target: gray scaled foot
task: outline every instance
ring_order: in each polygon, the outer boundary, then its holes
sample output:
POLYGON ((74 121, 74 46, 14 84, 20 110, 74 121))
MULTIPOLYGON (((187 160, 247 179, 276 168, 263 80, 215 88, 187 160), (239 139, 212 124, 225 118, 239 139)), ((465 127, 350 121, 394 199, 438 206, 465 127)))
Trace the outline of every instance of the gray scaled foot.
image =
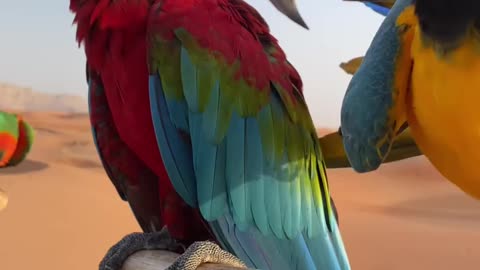
POLYGON ((126 236, 109 249, 107 253, 100 263, 99 270, 120 270, 123 264, 128 257, 134 253, 141 250, 165 250, 175 252, 184 252, 185 247, 173 239, 165 227, 161 231, 149 233, 133 233, 126 236))
POLYGON ((215 263, 222 264, 237 268, 247 269, 246 265, 236 257, 221 248, 221 247, 214 243, 209 241, 194 242, 183 254, 179 256, 175 262, 169 267, 165 270, 194 270, 198 268, 201 264, 206 263, 215 263))

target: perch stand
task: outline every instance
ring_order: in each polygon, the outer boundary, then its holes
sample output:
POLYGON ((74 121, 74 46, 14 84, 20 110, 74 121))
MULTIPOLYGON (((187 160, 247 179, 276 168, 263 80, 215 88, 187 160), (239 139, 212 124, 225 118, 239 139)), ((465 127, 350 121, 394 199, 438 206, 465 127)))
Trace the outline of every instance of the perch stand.
MULTIPOLYGON (((179 254, 167 251, 157 250, 143 250, 145 251, 140 251, 133 254, 126 260, 121 270, 163 270, 172 264, 179 255, 179 254)), ((241 268, 232 267, 220 264, 215 264, 207 263, 201 265, 197 270, 246 270, 241 268)))

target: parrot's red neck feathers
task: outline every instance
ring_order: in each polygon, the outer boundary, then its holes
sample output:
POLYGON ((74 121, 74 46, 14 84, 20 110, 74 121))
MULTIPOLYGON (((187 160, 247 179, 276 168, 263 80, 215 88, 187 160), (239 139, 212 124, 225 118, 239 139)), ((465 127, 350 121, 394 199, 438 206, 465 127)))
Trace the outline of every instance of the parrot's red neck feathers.
MULTIPOLYGON (((70 10, 75 13, 74 21, 77 25, 76 39, 80 44, 87 39, 91 41, 85 43, 85 49, 89 63, 95 71, 103 66, 106 52, 112 51, 113 44, 109 44, 112 30, 124 32, 124 41, 129 35, 146 33, 148 15, 152 6, 158 6, 172 13, 177 12, 181 13, 186 10, 195 10, 197 5, 203 8, 198 11, 207 9, 212 12, 220 7, 224 10, 228 10, 227 14, 237 21, 261 43, 265 50, 269 54, 280 62, 285 62, 286 58, 277 41, 270 33, 269 27, 265 21, 255 9, 242 0, 127 0, 70 0, 70 10)), ((302 82, 296 70, 291 65, 283 66, 289 68, 290 79, 295 85, 298 90, 302 91, 302 82)), ((165 29, 174 29, 167 24, 178 24, 180 21, 166 22, 165 29)), ((116 46, 119 52, 121 44, 117 39, 116 46)), ((285 70, 278 70, 276 71, 284 74, 285 70)), ((215 44, 205 44, 215 47, 215 44)), ((224 56, 229 55, 227 51, 224 56)))
POLYGON ((70 0, 70 10, 75 13, 74 23, 77 23, 77 40, 80 44, 94 29, 94 26, 98 27, 102 30, 115 29, 121 30, 136 29, 140 27, 145 27, 146 20, 149 10, 151 4, 149 0, 70 0))
POLYGON ((137 44, 130 41, 137 40, 144 43, 144 38, 138 39, 138 36, 146 36, 146 24, 151 4, 151 0, 70 0, 70 9, 75 15, 74 21, 77 25, 76 38, 79 44, 84 43, 85 51, 89 65, 94 71, 98 71, 102 69, 109 54, 114 57, 118 57, 122 52, 132 49, 128 46, 136 46, 137 44))
POLYGON ((247 4, 242 0, 230 0, 225 2, 229 3, 227 7, 231 12, 232 14, 237 15, 235 19, 243 24, 245 28, 251 32, 257 37, 263 36, 267 37, 271 41, 276 42, 276 39, 270 35, 269 27, 265 20, 261 16, 254 8, 247 4))

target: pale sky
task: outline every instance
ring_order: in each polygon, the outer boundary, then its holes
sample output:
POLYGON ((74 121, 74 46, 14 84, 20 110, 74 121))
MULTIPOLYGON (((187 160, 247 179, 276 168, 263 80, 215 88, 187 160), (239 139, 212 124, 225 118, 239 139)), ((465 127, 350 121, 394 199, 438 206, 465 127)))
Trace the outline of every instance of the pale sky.
MULTIPOLYGON (((248 0, 261 13, 269 24, 273 33, 286 53, 291 63, 296 67, 303 79, 305 96, 316 125, 338 127, 341 102, 350 77, 337 66, 342 62, 364 54, 383 18, 362 4, 353 2, 344 2, 340 0, 297 0, 301 12, 311 31, 306 31, 279 14, 267 0, 248 0)), ((8 1, 4 0, 0 5, 0 81, 31 87, 35 90, 58 93, 66 93, 87 96, 87 89, 85 78, 85 58, 83 50, 78 48, 74 35, 75 29, 72 25, 73 16, 68 9, 69 0, 50 0, 44 1, 36 0, 8 1)))

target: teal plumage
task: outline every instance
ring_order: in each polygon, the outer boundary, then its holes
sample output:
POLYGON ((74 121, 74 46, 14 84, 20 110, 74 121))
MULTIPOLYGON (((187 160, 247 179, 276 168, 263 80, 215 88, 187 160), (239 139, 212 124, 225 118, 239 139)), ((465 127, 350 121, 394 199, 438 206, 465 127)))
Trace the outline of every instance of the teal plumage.
POLYGON ((234 17, 224 17, 222 8, 214 7, 205 14, 198 11, 193 2, 187 2, 192 5, 177 11, 174 16, 165 11, 169 7, 157 6, 158 16, 153 16, 148 30, 149 40, 149 86, 152 117, 159 149, 173 187, 190 206, 197 207, 222 246, 252 267, 264 269, 350 269, 331 203, 324 163, 314 126, 301 92, 300 78, 270 34, 266 25, 256 12, 243 2, 231 7, 234 17), (194 24, 185 24, 186 17, 194 24), (207 36, 196 36, 200 31, 207 36))

